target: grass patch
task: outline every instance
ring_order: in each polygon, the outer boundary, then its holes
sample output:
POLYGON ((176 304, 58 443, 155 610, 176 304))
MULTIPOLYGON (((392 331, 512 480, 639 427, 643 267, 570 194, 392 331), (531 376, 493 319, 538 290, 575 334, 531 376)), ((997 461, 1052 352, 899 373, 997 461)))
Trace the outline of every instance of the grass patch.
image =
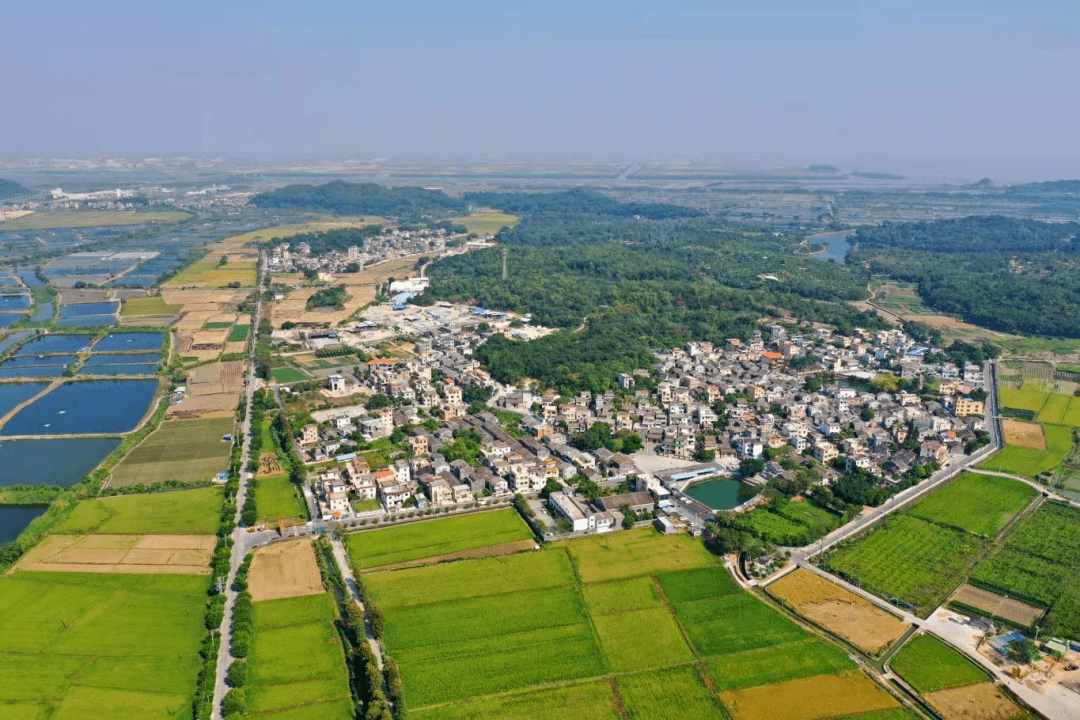
POLYGON ((964 472, 956 479, 917 503, 908 512, 916 517, 959 528, 968 532, 988 537, 995 535, 1038 494, 1037 490, 1021 482, 1000 477, 964 472))
POLYGON ((661 572, 712 566, 720 562, 718 558, 710 553, 701 542, 687 535, 660 535, 654 528, 645 528, 623 532, 610 533, 573 541, 566 546, 583 583, 601 582, 661 572))
POLYGON ((291 482, 287 476, 281 475, 257 479, 255 489, 256 505, 259 511, 259 521, 273 523, 280 519, 301 518, 306 517, 303 501, 295 484, 291 482))
POLYGON ((514 509, 507 509, 420 522, 348 535, 347 541, 353 566, 359 571, 386 565, 526 539, 533 535, 514 509))
POLYGON ((174 314, 180 311, 183 306, 179 305, 166 304, 161 296, 151 296, 147 297, 124 298, 122 304, 120 316, 141 316, 174 314))
POLYGON ((250 328, 250 325, 242 325, 238 324, 234 325, 227 339, 227 342, 242 342, 247 340, 250 328))
POLYGON ((494 235, 504 227, 514 227, 520 219, 516 216, 503 213, 473 213, 468 216, 449 218, 454 224, 464 226, 470 233, 480 235, 494 235))
POLYGON ((410 712, 410 717, 420 720, 536 720, 540 718, 547 720, 621 720, 621 716, 614 708, 611 684, 604 682, 588 683, 518 694, 504 697, 476 700, 463 703, 410 712))
POLYGON ((232 444, 221 439, 233 431, 233 418, 214 418, 210 419, 176 420, 165 421, 117 465, 112 472, 111 486, 126 487, 140 484, 147 485, 164 481, 198 482, 212 479, 220 471, 227 470, 232 444))
POLYGON ((899 650, 890 661, 890 667, 916 690, 923 694, 949 688, 964 686, 987 681, 988 675, 963 655, 939 640, 929 635, 922 634, 914 637, 899 650))
POLYGON ((1040 450, 1007 445, 1004 449, 981 463, 979 467, 985 469, 1032 477, 1056 467, 1071 452, 1073 445, 1071 428, 1054 425, 1043 425, 1043 431, 1047 446, 1047 450, 1040 450))
POLYGON ((308 375, 293 367, 272 368, 271 373, 273 380, 279 383, 289 383, 305 381, 311 379, 308 375))
POLYGON ((886 599, 897 598, 912 605, 917 614, 925 614, 938 605, 955 586, 966 576, 985 540, 964 531, 935 524, 905 513, 901 513, 887 518, 854 542, 840 548, 829 555, 827 561, 828 567, 840 572, 844 577, 856 580, 862 587, 886 599))
POLYGON ((684 640, 674 619, 665 606, 594 617, 593 622, 609 667, 616 672, 634 671, 667 666, 687 662, 694 658, 684 640))
POLYGON ((835 673, 856 668, 856 663, 837 647, 818 640, 786 646, 763 648, 709 659, 708 668, 715 687, 719 692, 819 675, 835 673))
POLYGON ((90 533, 113 534, 168 534, 213 535, 217 530, 224 491, 217 487, 82 500, 71 513, 54 528, 54 532, 71 534, 90 533))
POLYGON ((669 601, 674 604, 736 594, 741 591, 726 568, 719 566, 675 573, 670 573, 657 576, 657 580, 669 601))
POLYGON ((190 708, 199 666, 198 649, 203 633, 203 615, 209 578, 190 576, 19 572, 0 579, 0 678, 0 701, 37 702, 49 708, 51 718, 119 718, 174 717, 190 708))
POLYGON ((658 606, 663 602, 652 579, 648 576, 628 580, 588 585, 582 588, 587 607, 593 616, 623 612, 658 606))
POLYGON ((689 668, 676 668, 660 672, 619 677, 616 682, 620 696, 631 720, 651 720, 670 716, 676 708, 678 720, 711 720, 722 716, 722 712, 715 697, 705 686, 696 670, 689 668))
POLYGON ((809 638, 808 633, 777 611, 748 594, 735 595, 685 603, 675 605, 675 611, 691 642, 702 656, 720 655, 793 642, 809 638))
POLYGON ((529 552, 515 555, 479 559, 466 562, 454 562, 386 572, 373 572, 364 576, 365 587, 379 607, 384 609, 449 601, 528 590, 571 586, 575 583, 571 566, 565 554, 560 552, 529 552))

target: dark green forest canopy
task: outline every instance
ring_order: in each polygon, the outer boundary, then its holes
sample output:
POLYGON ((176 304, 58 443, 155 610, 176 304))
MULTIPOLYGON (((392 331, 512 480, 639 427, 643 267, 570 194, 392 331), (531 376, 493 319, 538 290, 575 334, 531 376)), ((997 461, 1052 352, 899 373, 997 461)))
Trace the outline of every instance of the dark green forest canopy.
POLYGON ((997 331, 1055 337, 1080 338, 1080 223, 1052 223, 987 216, 945 221, 910 223, 890 223, 877 228, 860 228, 856 234, 856 244, 848 255, 849 262, 862 264, 875 274, 915 283, 924 302, 936 311, 959 315, 964 321, 997 331))
POLYGON ((0 178, 0 198, 14 197, 29 194, 29 191, 25 187, 18 183, 7 179, 0 178))
POLYGON ((466 193, 465 200, 471 204, 495 208, 505 212, 521 215, 540 213, 550 213, 596 215, 619 217, 631 217, 638 216, 649 219, 681 218, 703 216, 703 211, 678 205, 659 203, 620 202, 594 190, 575 188, 564 192, 515 193, 484 192, 466 193))
POLYGON ((441 216, 465 210, 465 203, 439 190, 430 190, 418 187, 386 187, 373 183, 350 183, 342 181, 334 181, 321 185, 294 184, 254 196, 251 201, 256 207, 325 212, 340 215, 374 215, 413 220, 428 216, 441 216))

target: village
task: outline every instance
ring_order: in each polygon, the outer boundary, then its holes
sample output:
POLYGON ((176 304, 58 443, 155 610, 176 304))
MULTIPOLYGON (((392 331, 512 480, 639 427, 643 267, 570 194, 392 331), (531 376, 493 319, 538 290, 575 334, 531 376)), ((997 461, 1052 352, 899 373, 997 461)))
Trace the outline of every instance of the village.
MULTIPOLYGON (((469 354, 492 333, 520 336, 545 331, 512 314, 441 303, 433 308, 371 309, 397 333, 410 332, 415 339, 411 356, 374 357, 326 376, 320 395, 328 399, 357 398, 355 403, 313 411, 298 440, 312 481, 314 503, 322 519, 364 524, 509 501, 523 495, 550 533, 601 532, 652 520, 662 531, 701 530, 716 511, 685 493, 690 485, 713 478, 736 478, 756 487, 807 478, 826 487, 846 472, 863 471, 894 485, 918 470, 944 468, 985 444, 983 367, 946 361, 927 362, 927 349, 898 329, 844 336, 820 327, 788 329, 776 323, 745 341, 733 338, 722 346, 698 342, 656 355, 655 365, 618 376, 618 390, 563 397, 548 388, 502 386, 469 354), (634 437, 632 453, 583 445, 580 438, 599 423, 604 437, 634 437), (388 461, 384 467, 373 467, 358 449, 381 445, 388 461)), ((332 333, 295 330, 274 337, 322 349, 366 345, 375 324, 370 321, 332 333)))

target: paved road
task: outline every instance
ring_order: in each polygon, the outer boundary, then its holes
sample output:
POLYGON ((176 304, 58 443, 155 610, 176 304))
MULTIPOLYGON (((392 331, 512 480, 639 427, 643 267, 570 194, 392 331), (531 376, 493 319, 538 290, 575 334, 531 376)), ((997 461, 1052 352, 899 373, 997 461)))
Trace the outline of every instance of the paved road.
MULTIPOLYGON (((237 593, 232 588, 238 569, 248 551, 257 545, 267 542, 274 534, 266 532, 249 533, 247 528, 238 527, 232 533, 234 544, 231 555, 230 569, 226 581, 224 618, 219 632, 222 639, 218 654, 212 719, 222 720, 221 703, 228 689, 225 679, 228 669, 234 659, 230 651, 232 632, 232 615, 237 593)), ((248 488, 250 473, 246 470, 250 455, 252 404, 254 393, 260 383, 255 373, 254 358, 255 343, 253 339, 249 356, 248 375, 246 389, 247 410, 241 431, 243 439, 241 462, 241 477, 236 500, 237 506, 235 521, 239 524, 241 511, 248 488)), ((260 286, 253 327, 258 328, 262 312, 262 295, 260 286)), ((264 263, 264 258, 260 257, 260 263, 264 263)))

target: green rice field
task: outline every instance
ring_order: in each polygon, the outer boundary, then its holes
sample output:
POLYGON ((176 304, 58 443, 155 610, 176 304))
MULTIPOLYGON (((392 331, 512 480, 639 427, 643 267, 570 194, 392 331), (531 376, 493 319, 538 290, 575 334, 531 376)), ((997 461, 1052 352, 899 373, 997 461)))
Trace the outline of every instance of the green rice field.
POLYGON ((989 676, 962 654, 930 635, 920 634, 910 639, 890 660, 890 667, 901 677, 920 693, 927 693, 950 688, 964 686, 987 681, 989 676))
POLYGON ((203 618, 209 579, 204 576, 21 572, 0 578, 0 714, 9 717, 109 720, 178 720, 189 717, 200 663, 198 651, 204 631, 203 618))
POLYGON ((995 535, 1038 494, 1037 490, 1021 482, 998 476, 990 476, 966 472, 918 502, 908 511, 911 515, 937 523, 954 527, 979 535, 990 537, 995 535))
POLYGON ((353 566, 358 572, 386 565, 532 538, 532 533, 514 509, 507 508, 494 511, 470 514, 412 523, 404 525, 350 534, 347 541, 353 566))
POLYGON ((227 338, 227 342, 239 342, 246 341, 250 330, 250 325, 242 325, 238 324, 233 326, 231 332, 227 338))
POLYGON ((256 505, 259 515, 259 522, 273 523, 281 519, 306 518, 305 504, 295 484, 285 475, 259 478, 256 481, 255 492, 256 505))
POLYGON ((1053 425, 1042 425, 1047 446, 1047 450, 1041 450, 1008 445, 1002 450, 980 463, 979 468, 1032 477, 1057 467, 1065 457, 1069 455, 1073 447, 1072 428, 1053 425))
POLYGON ((53 532, 63 534, 99 533, 108 534, 130 534, 211 535, 216 534, 224 492, 219 486, 186 490, 82 500, 70 514, 54 528, 53 532))
POLYGON ((348 675, 341 641, 333 625, 335 614, 334 601, 328 593, 273 600, 266 600, 253 603, 253 629, 251 647, 248 659, 248 680, 244 687, 249 717, 266 717, 262 713, 274 713, 269 716, 297 717, 299 713, 308 713, 310 717, 346 720, 353 717, 348 675))
MULTIPOLYGON (((663 536, 650 528, 554 544, 535 552, 365 573, 365 594, 385 616, 384 649, 399 664, 409 717, 425 719, 642 718, 669 717, 675 707, 679 718, 723 717, 719 689, 741 688, 805 677, 832 678, 855 667, 842 650, 819 639, 758 598, 741 591, 715 557, 696 553, 701 544, 688 536, 663 536)), ((404 540, 398 539, 391 551, 404 552, 404 540)), ((421 535, 412 540, 427 548, 421 535)))
POLYGON ((289 383, 305 381, 311 379, 308 375, 293 367, 280 367, 271 370, 271 375, 274 381, 281 383, 289 383))

